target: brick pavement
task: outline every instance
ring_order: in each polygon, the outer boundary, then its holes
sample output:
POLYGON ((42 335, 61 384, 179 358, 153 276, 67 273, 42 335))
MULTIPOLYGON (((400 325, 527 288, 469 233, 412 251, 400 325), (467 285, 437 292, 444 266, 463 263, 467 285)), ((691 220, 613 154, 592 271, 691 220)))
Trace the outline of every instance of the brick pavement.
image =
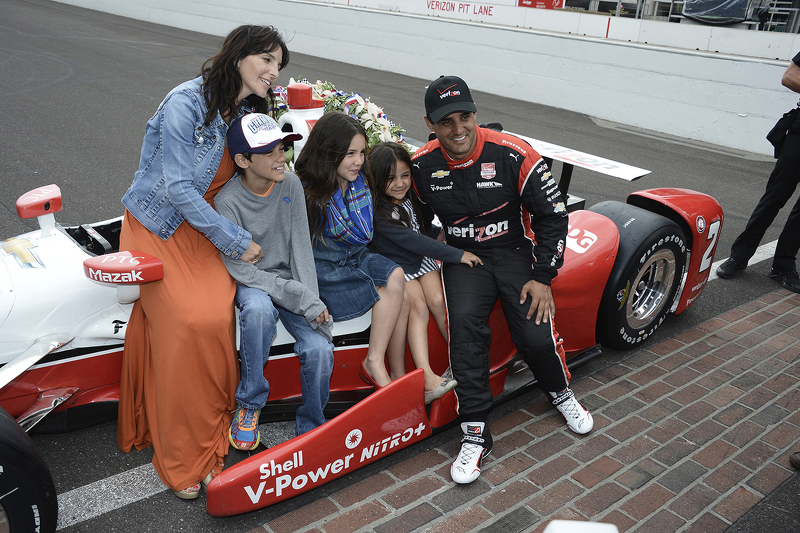
POLYGON ((568 431, 559 413, 543 398, 490 422, 495 441, 493 453, 486 459, 481 477, 470 485, 456 485, 450 480, 449 467, 459 448, 458 438, 451 440, 266 523, 250 533, 304 531, 339 533, 359 531, 393 532, 419 531, 442 532, 471 531, 503 532, 542 531, 551 519, 589 520, 616 524, 621 532, 722 532, 794 474, 787 458, 800 444, 800 295, 779 289, 712 319, 672 339, 655 344, 595 374, 573 382, 574 391, 594 416, 595 428, 589 435, 579 436, 568 431))

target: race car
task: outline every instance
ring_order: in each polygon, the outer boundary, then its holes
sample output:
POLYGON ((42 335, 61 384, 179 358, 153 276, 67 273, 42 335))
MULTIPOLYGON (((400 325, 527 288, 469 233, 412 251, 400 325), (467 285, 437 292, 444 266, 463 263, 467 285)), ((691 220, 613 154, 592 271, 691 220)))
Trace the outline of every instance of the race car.
MULTIPOLYGON (((133 250, 118 250, 121 217, 91 224, 62 227, 53 216, 62 209, 62 194, 55 184, 32 190, 19 198, 16 207, 20 218, 38 218, 40 229, 0 242, 0 497, 0 531, 6 519, 12 531, 55 531, 57 507, 53 478, 25 432, 35 426, 46 431, 67 431, 116 417, 123 341, 129 314, 142 283, 158 283, 164 273, 159 259, 133 250)), ((584 210, 581 198, 568 197, 569 225, 564 264, 551 285, 557 309, 556 327, 563 338, 568 365, 573 368, 601 353, 601 344, 618 349, 633 347, 654 335, 669 313, 681 313, 699 297, 708 279, 723 220, 721 205, 709 195, 685 189, 663 188, 634 192, 624 202, 606 201, 584 210)), ((207 512, 218 517, 252 511, 300 494, 421 440, 457 419, 454 392, 425 405, 422 370, 416 370, 376 392, 360 378, 357 371, 366 354, 371 314, 337 324, 334 330, 335 364, 325 425, 253 456, 225 470, 208 487, 207 512)), ((292 419, 301 399, 300 380, 285 377, 299 374, 299 362, 293 351, 293 339, 280 327, 264 372, 271 384, 270 399, 261 416, 262 421, 292 419)), ((516 354, 499 304, 491 314, 491 385, 496 403, 535 386, 535 378, 516 354)), ((559 186, 566 195, 573 165, 631 180, 643 176, 647 171, 521 136, 551 163, 556 159, 564 164, 559 186)), ((440 375, 448 370, 448 347, 431 319, 428 334, 431 368, 440 375)), ((414 368, 409 353, 406 368, 414 368)))

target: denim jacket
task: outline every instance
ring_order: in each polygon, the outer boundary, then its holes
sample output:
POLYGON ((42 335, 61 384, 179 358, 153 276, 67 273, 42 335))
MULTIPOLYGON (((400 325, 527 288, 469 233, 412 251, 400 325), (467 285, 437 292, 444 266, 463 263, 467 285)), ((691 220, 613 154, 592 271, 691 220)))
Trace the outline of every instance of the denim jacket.
POLYGON ((203 198, 211 183, 222 159, 228 126, 218 113, 209 126, 204 125, 207 108, 201 86, 202 79, 198 77, 176 87, 165 97, 154 115, 147 123, 138 170, 131 185, 122 200, 127 210, 150 231, 166 241, 184 220, 201 232, 225 255, 236 259, 245 252, 251 241, 251 234, 217 213, 203 198))

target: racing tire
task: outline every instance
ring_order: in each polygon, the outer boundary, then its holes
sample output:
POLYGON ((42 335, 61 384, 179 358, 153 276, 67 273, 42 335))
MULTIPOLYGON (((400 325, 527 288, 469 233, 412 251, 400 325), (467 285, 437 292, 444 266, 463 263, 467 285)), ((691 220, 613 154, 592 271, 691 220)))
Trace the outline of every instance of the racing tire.
POLYGON ((56 532, 58 509, 55 487, 49 469, 30 438, 11 416, 0 407, 0 531, 8 531, 12 533, 27 533, 32 532, 51 533, 56 532))
POLYGON ((616 223, 620 233, 620 242, 613 269, 605 288, 598 312, 597 337, 602 344, 614 349, 622 350, 631 348, 652 336, 670 312, 684 277, 687 259, 687 248, 684 233, 676 223, 662 216, 631 205, 618 202, 604 202, 590 208, 609 217, 616 223))

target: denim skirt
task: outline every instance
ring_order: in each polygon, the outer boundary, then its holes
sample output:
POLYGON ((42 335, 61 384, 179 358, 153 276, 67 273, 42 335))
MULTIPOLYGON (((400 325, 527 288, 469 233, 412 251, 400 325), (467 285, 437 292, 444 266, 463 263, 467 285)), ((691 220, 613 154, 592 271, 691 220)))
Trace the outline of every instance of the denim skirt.
POLYGON ((358 317, 370 309, 380 299, 375 286, 386 286, 391 273, 400 266, 381 255, 371 252, 365 245, 341 246, 334 240, 315 236, 313 246, 320 297, 336 322, 358 317))

